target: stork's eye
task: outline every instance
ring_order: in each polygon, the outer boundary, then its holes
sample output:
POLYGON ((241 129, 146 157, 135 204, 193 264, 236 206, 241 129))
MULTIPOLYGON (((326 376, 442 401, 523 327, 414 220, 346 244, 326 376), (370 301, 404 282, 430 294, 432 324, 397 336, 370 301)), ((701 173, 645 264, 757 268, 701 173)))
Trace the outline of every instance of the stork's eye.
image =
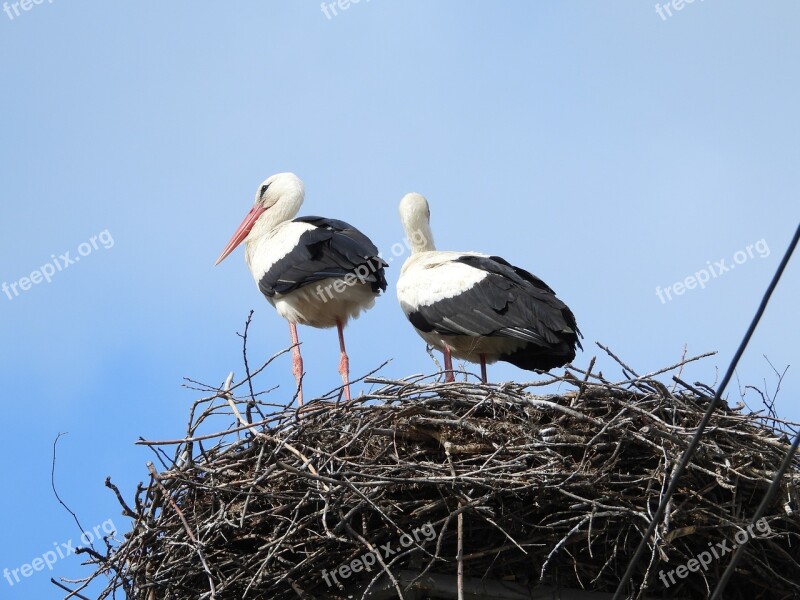
POLYGON ((270 184, 264 184, 266 185, 262 185, 259 197, 262 198, 263 198, 263 196, 267 190, 270 184))

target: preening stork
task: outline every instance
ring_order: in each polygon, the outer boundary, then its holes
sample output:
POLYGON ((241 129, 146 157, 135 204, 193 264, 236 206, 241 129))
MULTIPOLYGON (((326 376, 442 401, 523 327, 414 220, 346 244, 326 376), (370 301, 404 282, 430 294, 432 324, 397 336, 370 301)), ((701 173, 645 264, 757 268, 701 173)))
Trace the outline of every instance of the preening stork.
POLYGON ((413 253, 403 265, 397 285, 397 295, 403 311, 418 333, 426 342, 444 353, 446 381, 453 381, 452 356, 475 363, 480 363, 482 380, 486 382, 486 363, 504 361, 526 370, 547 370, 564 365, 574 359, 580 335, 573 313, 542 280, 498 257, 472 252, 454 252, 436 251, 430 227, 430 210, 427 200, 418 193, 404 195, 399 207, 401 219, 413 253))
POLYGON ((345 346, 343 329, 349 319, 372 307, 377 296, 387 288, 383 269, 388 265, 378 255, 378 250, 368 237, 344 221, 313 216, 294 218, 304 200, 303 182, 293 173, 280 173, 267 178, 257 190, 254 204, 214 264, 218 264, 244 240, 246 261, 258 287, 265 297, 288 322, 293 346, 293 372, 297 382, 299 405, 303 404, 302 385, 303 365, 296 325, 303 324, 318 328, 337 327, 340 347, 339 371, 343 381, 345 399, 350 400, 349 375, 349 361, 345 346))

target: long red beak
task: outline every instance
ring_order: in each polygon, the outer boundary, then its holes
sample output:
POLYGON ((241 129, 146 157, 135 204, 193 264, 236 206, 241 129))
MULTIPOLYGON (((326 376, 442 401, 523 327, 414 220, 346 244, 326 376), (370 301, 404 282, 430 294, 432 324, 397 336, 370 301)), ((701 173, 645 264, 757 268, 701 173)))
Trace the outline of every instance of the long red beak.
POLYGON ((216 266, 223 260, 247 237, 258 218, 267 210, 261 206, 254 206, 248 213, 239 226, 215 263, 216 266))

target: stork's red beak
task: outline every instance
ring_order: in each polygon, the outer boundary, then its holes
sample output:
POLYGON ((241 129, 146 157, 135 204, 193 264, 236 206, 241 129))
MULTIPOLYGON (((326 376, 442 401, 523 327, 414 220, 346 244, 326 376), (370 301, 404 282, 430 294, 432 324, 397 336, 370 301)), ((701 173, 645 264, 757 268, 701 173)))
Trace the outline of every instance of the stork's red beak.
POLYGON ((239 226, 215 263, 216 266, 223 260, 247 237, 258 218, 267 210, 264 207, 257 205, 250 210, 239 226))

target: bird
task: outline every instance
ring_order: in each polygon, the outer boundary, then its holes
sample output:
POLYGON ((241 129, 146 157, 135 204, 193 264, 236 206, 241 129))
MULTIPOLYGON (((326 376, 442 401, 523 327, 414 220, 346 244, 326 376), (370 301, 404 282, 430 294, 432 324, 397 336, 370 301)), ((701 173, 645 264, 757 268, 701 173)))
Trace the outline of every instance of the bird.
POLYGON ((344 339, 344 328, 350 318, 355 318, 373 306, 376 299, 387 287, 384 269, 389 265, 379 255, 377 247, 367 236, 347 222, 316 216, 296 217, 304 200, 305 190, 302 180, 293 173, 285 172, 270 176, 258 187, 253 205, 214 264, 222 262, 241 242, 245 241, 245 259, 258 288, 282 317, 288 321, 292 345, 293 373, 297 383, 298 405, 303 406, 302 377, 304 371, 297 330, 298 324, 321 328, 337 327, 340 349, 339 372, 342 378, 345 399, 350 401, 349 360, 344 339))
POLYGON ((411 252, 402 267, 396 287, 397 298, 403 311, 421 338, 444 353, 445 382, 454 381, 452 357, 480 364, 482 382, 487 382, 486 365, 503 360, 522 369, 544 371, 565 365, 574 359, 582 337, 572 312, 541 279, 499 257, 473 252, 437 251, 430 226, 430 209, 427 199, 418 193, 408 193, 402 199, 398 208, 411 252))

